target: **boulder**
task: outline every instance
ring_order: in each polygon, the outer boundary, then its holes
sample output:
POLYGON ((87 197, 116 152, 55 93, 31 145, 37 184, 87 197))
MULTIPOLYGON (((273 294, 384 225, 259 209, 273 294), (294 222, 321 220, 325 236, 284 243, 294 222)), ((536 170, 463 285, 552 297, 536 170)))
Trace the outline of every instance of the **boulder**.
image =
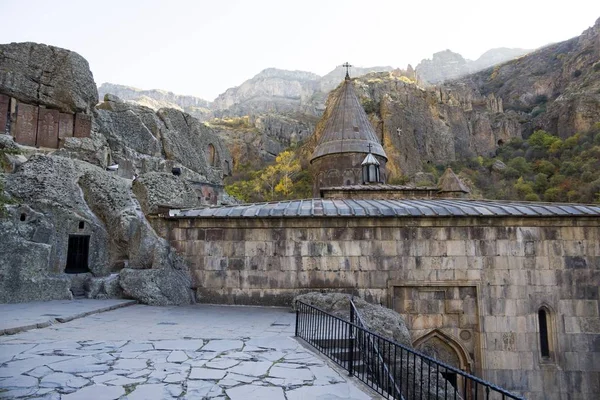
MULTIPOLYGON (((405 322, 399 314, 392 310, 381 306, 368 303, 360 298, 355 297, 342 293, 326 293, 312 292, 294 297, 293 305, 298 300, 346 320, 350 319, 350 299, 352 298, 358 313, 357 321, 361 321, 367 329, 383 337, 400 344, 409 349, 413 348, 410 333, 405 322)), ((427 362, 422 362, 420 358, 413 357, 408 351, 390 351, 380 344, 376 347, 387 366, 389 371, 397 371, 396 382, 409 382, 409 384, 400 385, 404 398, 463 399, 436 369, 427 362), (414 379, 415 385, 411 384, 414 379)), ((377 364, 372 366, 376 370, 380 370, 377 364)), ((368 363, 370 359, 364 358, 363 362, 368 363)), ((360 326, 360 322, 356 322, 360 326)))
POLYGON ((0 150, 6 149, 9 150, 17 150, 20 148, 19 147, 12 136, 5 134, 0 134, 0 150))
POLYGON ((145 214, 154 214, 158 212, 161 207, 176 208, 190 208, 199 206, 200 202, 195 191, 186 180, 169 173, 152 172, 139 176, 133 183, 133 191, 139 202, 145 214))
POLYGON ((64 299, 71 299, 70 282, 67 277, 53 275, 49 269, 52 246, 47 240, 48 233, 53 231, 54 227, 48 218, 25 205, 19 206, 10 205, 0 210, 0 231, 2 235, 0 242, 0 295, 0 303, 14 303, 30 301, 42 301, 64 299))
POLYGON ((362 320, 367 328, 389 339, 407 346, 412 347, 411 337, 405 322, 399 314, 388 308, 378 305, 371 304, 360 298, 341 293, 326 293, 313 292, 297 296, 294 300, 294 304, 298 300, 321 309, 346 320, 349 320, 350 314, 350 299, 352 298, 362 320))
POLYGON ((497 160, 492 164, 491 169, 493 172, 502 173, 507 167, 505 163, 500 160, 497 160))
POLYGON ((0 92, 15 98, 25 103, 47 106, 65 112, 82 112, 89 113, 98 102, 98 92, 87 61, 77 53, 57 47, 27 42, 25 43, 13 43, 0 45, 0 92))
POLYGON ((124 296, 133 298, 145 304, 161 306, 172 305, 184 305, 193 303, 193 293, 191 289, 191 280, 189 275, 184 271, 166 268, 141 270, 125 268, 121 271, 119 281, 120 285, 124 292, 124 296))
POLYGON ((86 283, 85 289, 87 298, 95 299, 122 298, 124 295, 119 283, 119 274, 114 273, 106 277, 91 277, 86 283))

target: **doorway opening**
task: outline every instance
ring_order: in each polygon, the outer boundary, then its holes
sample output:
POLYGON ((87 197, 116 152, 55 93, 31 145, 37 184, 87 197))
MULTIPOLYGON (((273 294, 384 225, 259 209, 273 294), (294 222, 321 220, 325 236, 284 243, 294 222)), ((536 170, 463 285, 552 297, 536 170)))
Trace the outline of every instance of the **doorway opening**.
POLYGON ((90 237, 89 235, 70 235, 68 244, 67 263, 64 272, 69 274, 84 273, 90 272, 88 266, 89 247, 90 237))

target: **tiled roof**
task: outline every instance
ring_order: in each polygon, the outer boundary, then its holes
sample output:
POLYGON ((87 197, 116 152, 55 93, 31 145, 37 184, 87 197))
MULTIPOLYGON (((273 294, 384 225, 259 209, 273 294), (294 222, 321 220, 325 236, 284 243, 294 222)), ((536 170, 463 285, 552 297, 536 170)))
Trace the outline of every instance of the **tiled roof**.
POLYGON ((307 199, 265 203, 257 203, 228 206, 182 210, 170 210, 169 215, 173 217, 192 218, 270 218, 293 217, 430 217, 582 217, 588 216, 600 217, 600 205, 529 202, 519 202, 484 200, 445 199, 401 200, 307 199))
POLYGON ((359 184, 355 185, 348 185, 338 186, 324 187, 319 190, 326 191, 401 191, 438 191, 438 186, 408 186, 400 185, 378 184, 359 184))

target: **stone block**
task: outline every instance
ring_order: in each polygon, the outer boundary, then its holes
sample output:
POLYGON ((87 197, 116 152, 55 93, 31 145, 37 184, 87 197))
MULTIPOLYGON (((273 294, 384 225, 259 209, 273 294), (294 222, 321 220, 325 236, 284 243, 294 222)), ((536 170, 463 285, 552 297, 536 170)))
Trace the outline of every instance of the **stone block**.
POLYGON ((63 113, 59 113, 59 131, 58 129, 59 146, 60 148, 64 144, 64 140, 69 137, 73 137, 74 131, 74 118, 73 114, 63 113))
POLYGON ((84 138, 90 137, 91 133, 91 129, 92 119, 90 115, 83 114, 78 112, 75 116, 74 132, 73 137, 84 138))
POLYGON ((17 111, 16 126, 14 131, 15 141, 20 144, 28 146, 36 146, 36 140, 38 120, 38 107, 18 102, 17 111))
POLYGON ((38 111, 38 126, 37 131, 36 146, 48 148, 58 148, 59 122, 59 110, 52 110, 40 107, 38 111))
POLYGON ((450 240, 446 242, 447 251, 447 255, 450 256, 466 256, 467 254, 465 241, 461 240, 450 240))
POLYGON ((0 93, 0 134, 8 133, 8 119, 9 111, 10 97, 0 93))

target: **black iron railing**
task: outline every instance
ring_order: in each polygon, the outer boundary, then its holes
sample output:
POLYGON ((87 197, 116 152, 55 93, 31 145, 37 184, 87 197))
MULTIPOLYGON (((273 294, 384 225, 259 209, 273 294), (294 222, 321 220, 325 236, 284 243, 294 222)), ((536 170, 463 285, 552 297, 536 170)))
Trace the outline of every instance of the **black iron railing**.
POLYGON ((351 322, 333 315, 315 307, 297 300, 296 305, 296 336, 304 340, 344 369, 351 375, 356 377, 387 399, 410 400, 414 399, 493 400, 515 399, 524 400, 522 397, 512 394, 493 384, 430 357, 401 344, 389 340, 367 329, 351 301, 350 310, 351 322))

